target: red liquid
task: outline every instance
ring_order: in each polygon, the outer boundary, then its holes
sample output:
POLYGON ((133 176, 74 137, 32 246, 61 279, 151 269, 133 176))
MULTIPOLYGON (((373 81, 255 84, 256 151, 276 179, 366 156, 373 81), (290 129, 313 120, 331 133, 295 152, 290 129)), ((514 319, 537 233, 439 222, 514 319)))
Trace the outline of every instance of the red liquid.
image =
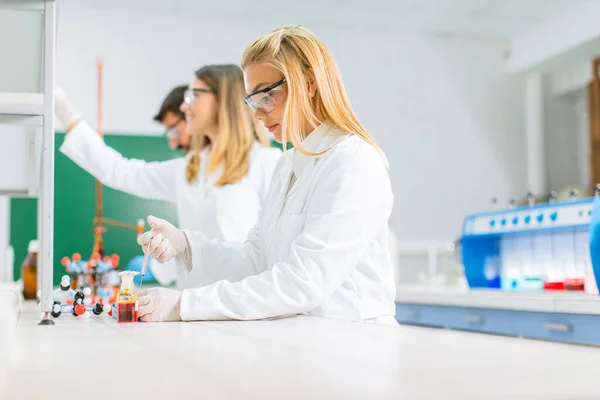
POLYGON ((117 303, 117 323, 126 323, 137 322, 138 318, 138 313, 137 302, 133 303, 117 303))
POLYGON ((565 289, 565 282, 560 281, 557 281, 553 282, 544 282, 544 289, 550 291, 564 291, 565 289))
POLYGON ((565 282, 565 290, 574 291, 585 291, 585 283, 584 279, 579 279, 575 278, 577 279, 566 279, 565 282))

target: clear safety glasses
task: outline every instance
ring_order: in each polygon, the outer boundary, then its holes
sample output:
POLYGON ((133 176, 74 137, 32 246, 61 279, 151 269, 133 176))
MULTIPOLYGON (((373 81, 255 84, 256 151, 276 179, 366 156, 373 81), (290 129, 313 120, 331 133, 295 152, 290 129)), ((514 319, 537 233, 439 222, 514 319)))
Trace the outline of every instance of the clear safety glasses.
POLYGON ((179 123, 184 120, 181 118, 179 119, 178 119, 176 123, 166 129, 165 134, 165 136, 169 139, 176 139, 179 137, 180 133, 178 127, 179 123))
POLYGON ((189 88, 191 89, 187 89, 184 93, 184 103, 188 105, 194 102, 195 98, 198 97, 196 93, 215 93, 215 91, 210 89, 198 88, 189 88))
POLYGON ((277 107, 277 103, 273 92, 277 91, 282 90, 281 85, 287 81, 284 77, 283 79, 265 88, 252 93, 245 96, 244 99, 245 102, 252 111, 262 110, 265 113, 269 113, 277 107))

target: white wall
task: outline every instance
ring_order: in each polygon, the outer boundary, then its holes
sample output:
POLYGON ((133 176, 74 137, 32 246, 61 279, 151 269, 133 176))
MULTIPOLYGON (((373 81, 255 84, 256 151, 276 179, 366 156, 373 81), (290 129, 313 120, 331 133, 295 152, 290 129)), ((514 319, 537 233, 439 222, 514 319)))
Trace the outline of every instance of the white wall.
POLYGON ((588 186, 591 174, 590 167, 590 152, 589 133, 589 109, 587 88, 580 90, 573 94, 574 109, 575 115, 575 127, 577 140, 578 168, 578 182, 582 185, 588 186))
POLYGON ((557 189, 579 185, 589 190, 590 176, 590 162, 588 84, 592 80, 593 58, 588 54, 582 54, 569 60, 546 75, 546 83, 547 90, 545 123, 548 128, 547 157, 551 157, 554 161, 549 167, 549 179, 552 183, 553 188, 557 189))
POLYGON ((549 93, 546 98, 545 111, 547 168, 549 188, 557 190, 566 190, 575 186, 587 188, 589 183, 590 170, 589 165, 589 139, 587 95, 587 89, 581 89, 565 94, 549 93))
MULTIPOLYGON (((359 32, 355 30, 335 30, 305 22, 310 16, 293 15, 286 23, 302 23, 311 28, 329 45, 339 64, 354 107, 360 119, 387 151, 391 164, 391 174, 396 200, 391 223, 401 241, 432 242, 452 240, 460 233, 463 214, 486 208, 493 195, 505 202, 512 196, 524 194, 526 178, 524 161, 523 82, 520 77, 509 77, 504 73, 503 43, 483 42, 427 36, 359 32)), ((96 94, 95 58, 101 57, 105 65, 105 132, 156 134, 161 130, 151 119, 167 91, 177 84, 187 82, 195 69, 206 63, 237 63, 244 46, 252 39, 272 29, 275 25, 252 21, 213 19, 206 14, 183 15, 147 13, 75 10, 75 2, 65 3, 59 29, 57 79, 89 121, 95 124, 96 94)))
POLYGON ((548 96, 545 103, 546 137, 546 144, 548 183, 549 188, 559 190, 566 186, 578 183, 579 179, 578 150, 577 132, 575 128, 576 123, 575 108, 571 96, 548 96))

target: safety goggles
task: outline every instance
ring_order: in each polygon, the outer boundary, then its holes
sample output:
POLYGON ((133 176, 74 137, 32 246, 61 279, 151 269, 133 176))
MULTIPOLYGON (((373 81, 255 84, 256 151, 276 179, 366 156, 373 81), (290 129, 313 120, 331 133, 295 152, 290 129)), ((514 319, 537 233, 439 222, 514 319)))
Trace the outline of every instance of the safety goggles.
POLYGON ((195 101, 196 97, 198 97, 196 93, 215 93, 215 91, 210 89, 198 88, 189 88, 191 89, 187 89, 184 93, 184 103, 188 105, 189 105, 195 101))
POLYGON ((169 139, 173 140, 178 138, 180 134, 178 127, 179 123, 184 120, 181 118, 171 126, 169 127, 165 130, 165 136, 169 139))
POLYGON ((252 111, 262 110, 265 113, 269 113, 274 110, 278 106, 277 102, 273 96, 274 91, 282 90, 281 85, 287 81, 284 77, 283 79, 265 88, 252 93, 245 96, 244 99, 245 102, 252 111))

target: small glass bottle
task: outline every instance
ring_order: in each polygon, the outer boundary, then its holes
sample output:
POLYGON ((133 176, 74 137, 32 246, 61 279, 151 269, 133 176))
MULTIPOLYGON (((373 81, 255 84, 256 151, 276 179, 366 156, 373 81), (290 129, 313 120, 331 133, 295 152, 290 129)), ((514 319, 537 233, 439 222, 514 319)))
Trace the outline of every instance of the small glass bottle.
POLYGON ((121 278, 121 284, 117 299, 117 323, 126 323, 137 322, 138 316, 138 298, 137 293, 134 288, 134 277, 140 273, 137 271, 123 271, 118 274, 121 278))
POLYGON ((23 284, 23 295, 25 299, 36 299, 37 293, 37 273, 39 245, 37 240, 30 240, 28 247, 28 254, 21 266, 21 276, 23 284))

